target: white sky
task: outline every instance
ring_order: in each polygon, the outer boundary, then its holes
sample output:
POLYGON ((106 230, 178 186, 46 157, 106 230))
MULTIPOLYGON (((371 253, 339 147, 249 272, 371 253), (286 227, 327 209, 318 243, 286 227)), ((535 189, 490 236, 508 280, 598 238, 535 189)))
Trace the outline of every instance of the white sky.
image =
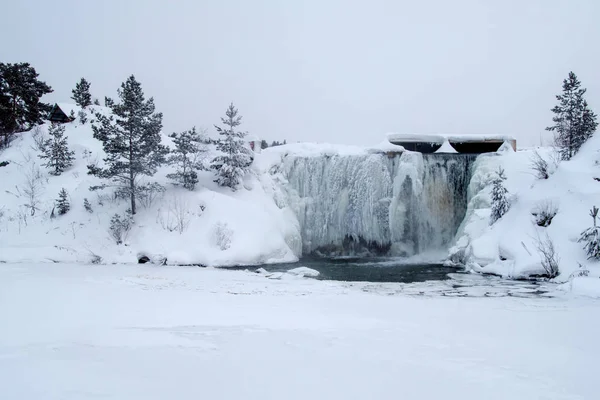
POLYGON ((592 108, 600 114, 600 0, 482 0, 364 1, 342 0, 235 0, 211 1, 113 0, 91 1, 61 0, 22 0, 2 2, 0 62, 30 62, 55 92, 46 101, 68 101, 75 84, 82 75, 92 82, 92 94, 103 102, 104 95, 115 96, 120 83, 133 73, 141 82, 147 96, 154 96, 158 110, 163 112, 166 132, 216 124, 231 100, 235 102, 244 118, 243 129, 268 140, 317 141, 356 144, 380 143, 385 132, 512 134, 522 145, 538 144, 551 120, 550 110, 568 72, 573 69, 588 90, 587 98, 592 108))

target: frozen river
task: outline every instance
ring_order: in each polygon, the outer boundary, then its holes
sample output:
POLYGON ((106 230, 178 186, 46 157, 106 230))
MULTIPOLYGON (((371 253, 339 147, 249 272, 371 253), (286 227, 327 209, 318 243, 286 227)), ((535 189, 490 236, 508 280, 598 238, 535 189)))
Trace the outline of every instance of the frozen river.
POLYGON ((597 399, 597 364, 600 357, 600 301, 567 293, 552 285, 519 284, 474 275, 456 274, 445 280, 415 283, 345 282, 300 278, 282 274, 274 280, 253 272, 181 267, 122 265, 0 264, 0 386, 3 398, 10 399, 326 399, 597 399))

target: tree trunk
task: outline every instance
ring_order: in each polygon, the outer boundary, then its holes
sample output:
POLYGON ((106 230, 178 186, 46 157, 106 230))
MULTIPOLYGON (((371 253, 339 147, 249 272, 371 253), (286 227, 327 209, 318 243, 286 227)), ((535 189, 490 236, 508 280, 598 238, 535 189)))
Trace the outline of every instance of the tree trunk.
POLYGON ((132 166, 133 162, 133 145, 132 140, 130 135, 129 140, 129 151, 130 155, 129 162, 129 167, 130 179, 129 177, 130 189, 131 209, 132 215, 136 215, 135 192, 135 186, 133 168, 132 166))

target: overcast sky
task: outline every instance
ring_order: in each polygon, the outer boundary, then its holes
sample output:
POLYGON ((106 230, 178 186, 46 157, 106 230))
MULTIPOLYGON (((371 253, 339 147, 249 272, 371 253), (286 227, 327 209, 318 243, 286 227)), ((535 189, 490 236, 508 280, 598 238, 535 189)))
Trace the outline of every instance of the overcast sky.
POLYGON ((268 140, 313 141, 371 145, 381 141, 385 132, 472 134, 477 133, 514 135, 521 144, 538 144, 551 120, 551 111, 563 80, 572 69, 588 89, 587 98, 592 108, 600 114, 600 0, 459 0, 363 1, 341 0, 213 0, 104 0, 100 1, 62 0, 22 0, 2 2, 0 62, 30 62, 54 91, 46 101, 68 101, 75 83, 83 76, 90 81, 93 97, 116 96, 116 89, 132 73, 142 84, 147 96, 154 96, 158 110, 163 112, 166 132, 216 124, 231 100, 235 102, 244 118, 243 129, 268 140))

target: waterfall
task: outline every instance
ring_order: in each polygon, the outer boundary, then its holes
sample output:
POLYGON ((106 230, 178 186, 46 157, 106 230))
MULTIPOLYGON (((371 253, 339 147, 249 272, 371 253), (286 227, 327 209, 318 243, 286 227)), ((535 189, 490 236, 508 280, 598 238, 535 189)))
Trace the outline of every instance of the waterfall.
POLYGON ((446 249, 450 244, 465 214, 467 202, 467 190, 471 173, 471 166, 477 155, 461 154, 426 154, 405 152, 400 155, 389 156, 383 154, 300 156, 288 156, 284 162, 284 173, 288 182, 286 189, 290 205, 297 217, 301 228, 303 254, 319 253, 329 255, 349 255, 366 253, 384 255, 410 256, 430 250, 446 249))

